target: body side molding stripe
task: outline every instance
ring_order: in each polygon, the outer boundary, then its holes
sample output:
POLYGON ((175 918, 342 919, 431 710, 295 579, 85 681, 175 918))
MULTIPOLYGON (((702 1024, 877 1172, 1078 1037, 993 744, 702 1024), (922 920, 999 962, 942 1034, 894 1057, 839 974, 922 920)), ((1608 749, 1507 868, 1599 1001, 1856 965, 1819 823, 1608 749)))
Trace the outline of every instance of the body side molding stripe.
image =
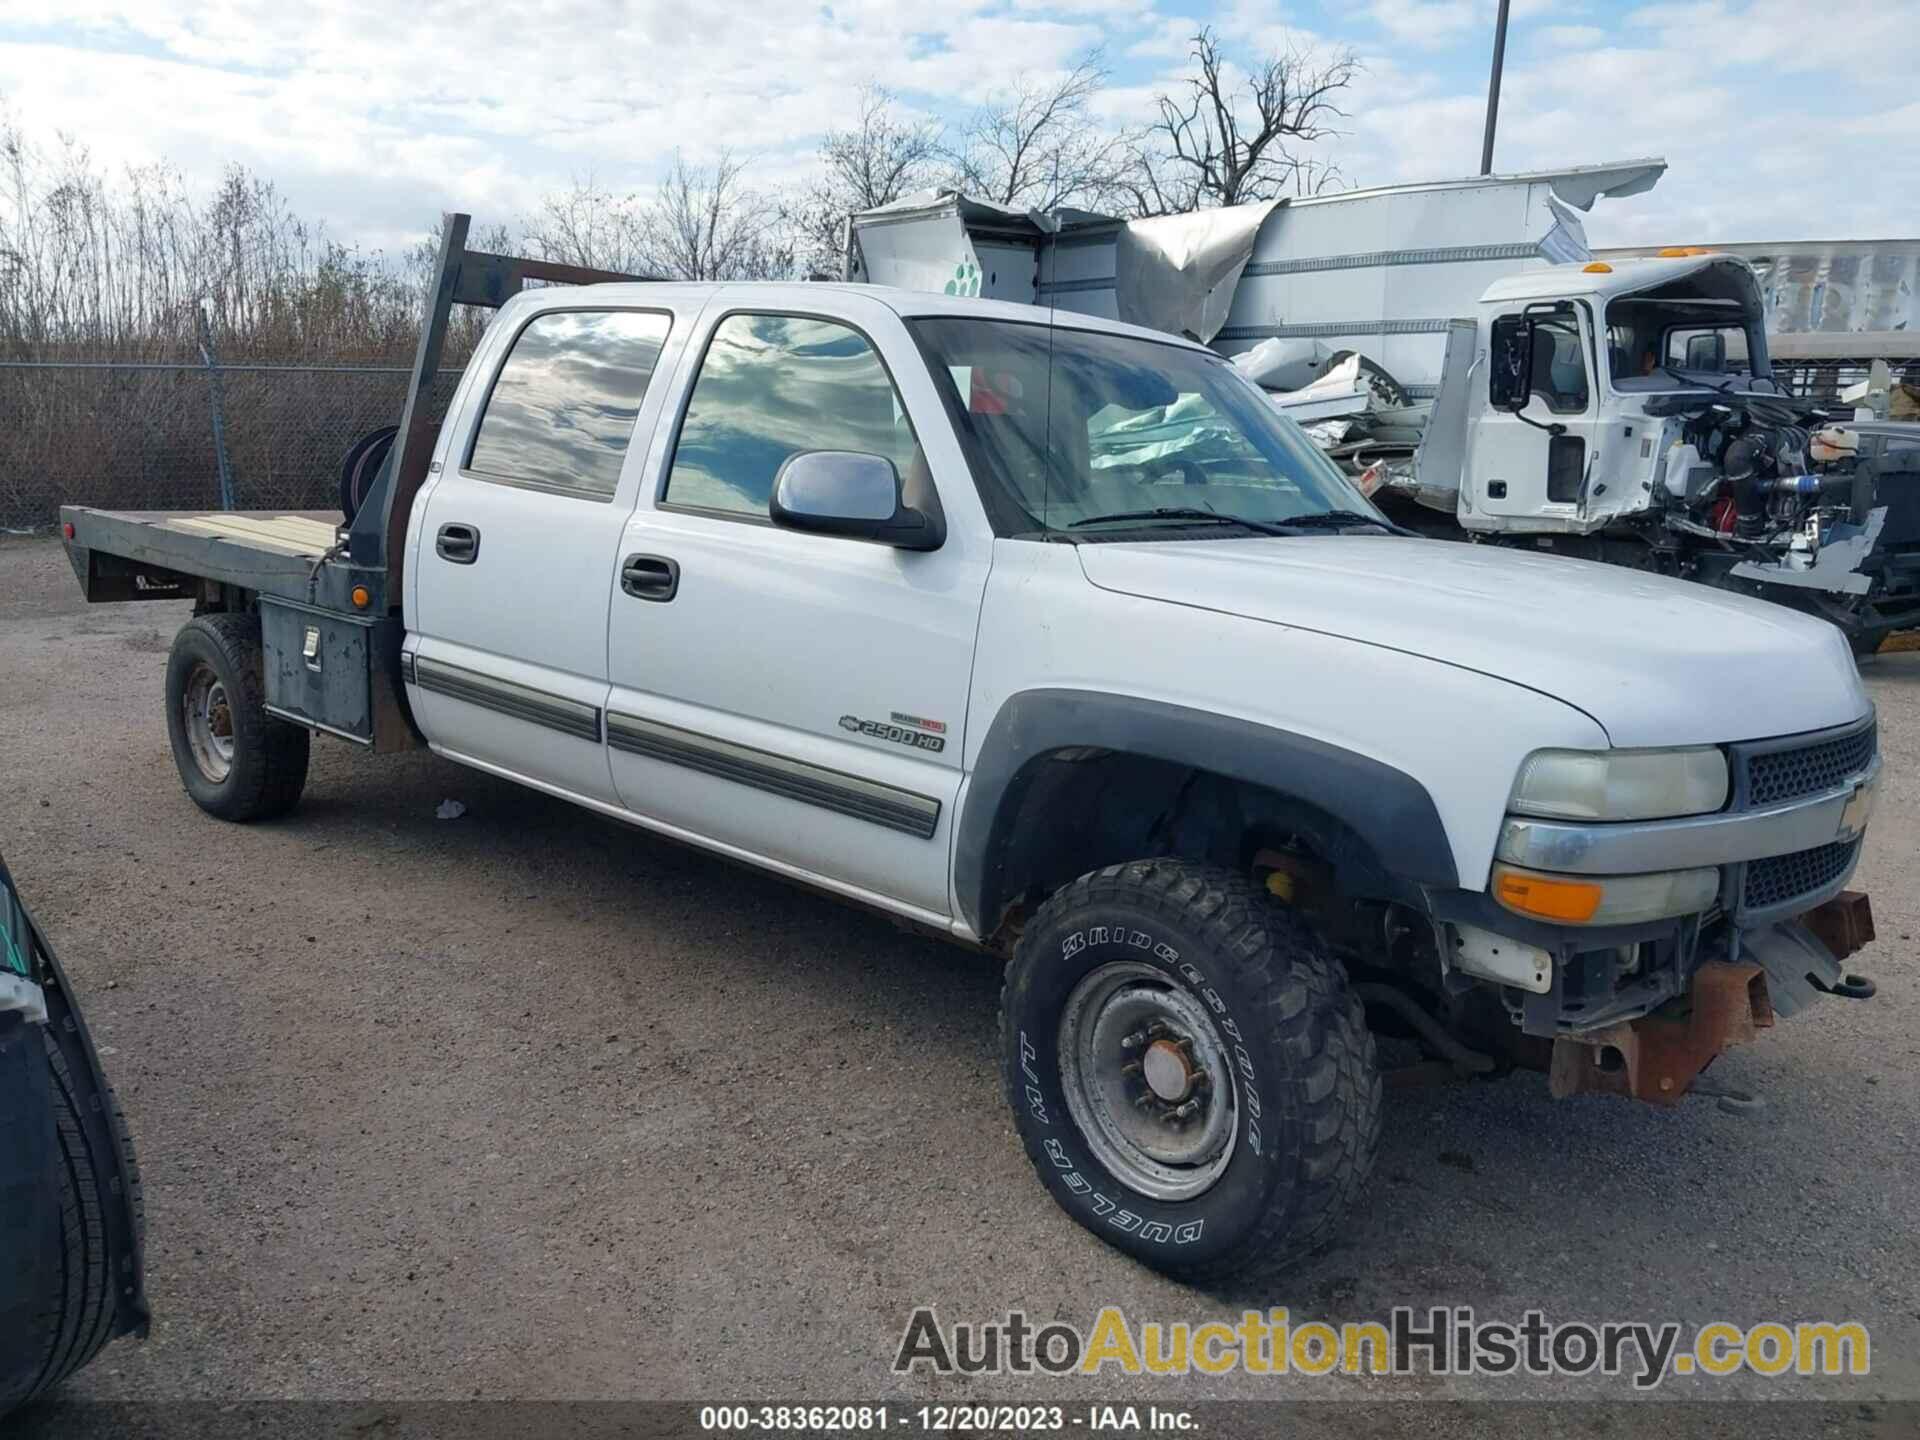
POLYGON ((615 749, 692 769, 930 840, 938 826, 940 800, 853 775, 639 717, 609 711, 607 718, 608 744, 615 749))
POLYGON ((601 737, 600 708, 431 658, 415 655, 411 663, 412 680, 419 687, 598 744, 601 737))

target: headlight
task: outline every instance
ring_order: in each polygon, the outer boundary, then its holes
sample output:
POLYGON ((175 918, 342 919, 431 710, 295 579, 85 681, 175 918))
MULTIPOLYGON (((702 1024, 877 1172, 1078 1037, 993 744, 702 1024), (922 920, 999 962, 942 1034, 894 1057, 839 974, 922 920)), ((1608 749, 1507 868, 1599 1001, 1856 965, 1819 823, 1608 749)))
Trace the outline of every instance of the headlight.
POLYGON ((1599 877, 1552 875, 1498 863, 1493 870, 1493 894, 1502 905, 1518 914, 1553 923, 1583 925, 1632 924, 1698 913, 1711 905, 1719 889, 1719 870, 1714 867, 1639 875, 1599 877))
POLYGON ((1592 751, 1544 750, 1533 753, 1523 765, 1510 801, 1511 811, 1546 818, 1609 821, 1649 819, 1703 814, 1719 810, 1727 801, 1729 772, 1722 752, 1712 746, 1685 749, 1592 751))

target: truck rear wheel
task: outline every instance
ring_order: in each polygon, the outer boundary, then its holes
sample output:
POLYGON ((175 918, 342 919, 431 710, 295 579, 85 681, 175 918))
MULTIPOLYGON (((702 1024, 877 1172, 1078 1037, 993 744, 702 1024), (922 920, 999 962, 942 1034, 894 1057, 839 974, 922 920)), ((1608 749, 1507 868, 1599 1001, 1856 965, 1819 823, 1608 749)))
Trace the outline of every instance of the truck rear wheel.
POLYGON ((1110 867, 1083 877, 1053 895, 1026 927, 1006 973, 1001 1016, 1004 1084, 1027 1153, 1059 1205, 1096 1235, 1149 1265, 1199 1284, 1269 1272, 1305 1257, 1328 1241, 1371 1170, 1378 1138, 1382 1092, 1374 1044, 1343 970, 1308 926, 1231 870, 1157 859, 1110 867))
POLYGON ((176 765, 188 794, 206 813, 231 821, 250 821, 281 816, 298 804, 306 779, 311 735, 306 728, 276 719, 265 710, 263 661, 258 617, 245 614, 219 613, 195 617, 176 637, 168 660, 166 694, 169 735, 176 765))

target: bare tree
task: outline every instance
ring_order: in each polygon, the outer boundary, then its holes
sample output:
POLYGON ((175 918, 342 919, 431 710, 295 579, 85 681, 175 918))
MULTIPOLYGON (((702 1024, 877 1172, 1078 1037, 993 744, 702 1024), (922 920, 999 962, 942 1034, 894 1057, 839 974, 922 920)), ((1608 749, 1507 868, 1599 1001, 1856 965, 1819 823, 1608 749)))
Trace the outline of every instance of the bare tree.
POLYGON ((787 218, 806 268, 813 273, 838 276, 844 272, 846 223, 850 215, 887 204, 936 182, 942 153, 943 131, 937 122, 900 115, 894 94, 871 82, 860 89, 856 122, 846 129, 827 131, 818 149, 819 170, 789 202, 787 218))
POLYGON ((330 239, 323 225, 301 217, 271 183, 234 166, 209 193, 197 193, 165 164, 108 171, 68 136, 48 148, 37 144, 0 102, 0 353, 10 358, 193 359, 201 316, 210 321, 220 354, 232 359, 404 359, 417 331, 423 275, 416 274, 410 257, 365 252, 330 239))
POLYGON ((666 175, 642 218, 647 268, 654 273, 685 280, 781 279, 792 274, 794 263, 792 243, 783 235, 778 205, 745 185, 745 162, 722 149, 711 167, 689 165, 677 149, 666 175))
POLYGON ((542 260, 631 274, 644 273, 648 258, 648 237, 645 210, 636 195, 616 193, 601 186, 590 172, 585 178, 576 177, 565 190, 544 195, 536 215, 521 222, 528 245, 542 260))
POLYGON ((1022 74, 1010 89, 991 96, 965 123, 959 146, 948 157, 957 187, 977 196, 1030 209, 1044 210, 1071 203, 1095 208, 1103 204, 1131 157, 1130 138, 1103 128, 1092 114, 1092 102, 1109 74, 1098 50, 1085 55, 1065 75, 1050 77, 1022 74))
POLYGON ((1299 47, 1262 60, 1243 72, 1225 55, 1214 31, 1204 26, 1193 38, 1190 58, 1197 71, 1184 81, 1184 93, 1158 96, 1159 116, 1131 152, 1131 163, 1119 187, 1137 214, 1169 213, 1269 199, 1290 189, 1301 194, 1318 192, 1339 177, 1333 162, 1296 149, 1334 136, 1333 122, 1345 116, 1337 102, 1360 68, 1351 50, 1326 56, 1299 47))

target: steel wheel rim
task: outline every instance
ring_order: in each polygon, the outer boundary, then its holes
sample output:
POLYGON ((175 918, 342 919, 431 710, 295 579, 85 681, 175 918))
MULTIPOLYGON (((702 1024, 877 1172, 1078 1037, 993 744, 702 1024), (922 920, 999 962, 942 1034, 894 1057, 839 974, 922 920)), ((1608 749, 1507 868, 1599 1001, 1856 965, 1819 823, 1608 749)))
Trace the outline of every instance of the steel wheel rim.
POLYGON ((1237 1137, 1237 1094, 1221 1035, 1202 1003, 1153 966, 1125 961, 1101 965, 1080 980, 1067 999, 1059 1026, 1059 1065, 1067 1109, 1101 1165, 1125 1185, 1158 1201, 1192 1200, 1216 1184, 1232 1159, 1237 1137))
POLYGON ((231 706, 223 683, 209 665, 197 662, 181 695, 184 729, 190 753, 198 770, 211 784, 223 783, 232 770, 235 747, 231 706))

